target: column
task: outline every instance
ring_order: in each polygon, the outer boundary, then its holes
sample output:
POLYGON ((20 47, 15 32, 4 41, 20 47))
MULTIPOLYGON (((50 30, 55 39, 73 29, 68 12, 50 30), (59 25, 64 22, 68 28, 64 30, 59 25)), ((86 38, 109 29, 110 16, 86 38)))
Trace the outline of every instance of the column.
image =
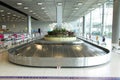
POLYGON ((85 36, 85 16, 83 16, 83 32, 82 36, 86 37, 85 36))
POLYGON ((105 22, 105 16, 104 18, 105 14, 105 7, 106 7, 104 3, 102 6, 102 23, 101 32, 101 36, 105 35, 104 34, 105 22))
POLYGON ((29 34, 31 35, 31 16, 28 16, 28 28, 27 29, 29 34))
POLYGON ((59 5, 58 3, 57 8, 57 26, 60 27, 61 27, 62 23, 62 3, 59 5))
POLYGON ((112 32, 112 43, 116 44, 117 42, 117 45, 120 37, 120 0, 114 0, 113 11, 113 19, 112 32))
POLYGON ((92 29, 92 12, 90 12, 90 22, 89 33, 92 34, 91 27, 92 29))

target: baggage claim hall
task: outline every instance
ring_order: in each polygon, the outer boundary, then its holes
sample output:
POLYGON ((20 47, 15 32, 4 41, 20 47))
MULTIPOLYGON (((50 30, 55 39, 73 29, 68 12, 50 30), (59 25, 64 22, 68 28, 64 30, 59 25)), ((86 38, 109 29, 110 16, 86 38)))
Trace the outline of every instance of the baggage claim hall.
POLYGON ((120 78, 120 61, 119 63, 120 57, 120 0, 0 0, 0 76, 0 80, 6 77, 8 78, 11 76, 15 77, 16 76, 35 76, 42 77, 46 76, 55 77, 62 77, 60 76, 67 77, 99 77, 120 78))

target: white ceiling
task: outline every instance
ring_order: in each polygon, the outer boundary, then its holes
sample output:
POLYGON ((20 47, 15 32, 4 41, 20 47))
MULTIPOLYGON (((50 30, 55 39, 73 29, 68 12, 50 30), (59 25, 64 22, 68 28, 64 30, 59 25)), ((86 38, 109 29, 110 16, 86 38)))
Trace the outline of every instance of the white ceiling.
MULTIPOLYGON (((17 9, 22 12, 24 12, 24 13, 29 15, 39 20, 40 21, 46 21, 44 22, 49 21, 56 22, 56 6, 58 2, 62 3, 63 9, 63 22, 65 22, 75 20, 79 18, 87 12, 97 7, 98 6, 99 6, 107 0, 0 0, 1 1, 17 9), (17 5, 18 1, 20 3, 22 3, 22 5, 17 5), (43 4, 41 5, 36 4, 39 3, 38 2, 43 4), (24 9, 24 7, 28 7, 28 9, 24 9), (44 7, 44 9, 40 9, 42 8, 44 7), (83 4, 78 4, 81 3, 83 4), (74 9, 77 8, 79 9, 74 9), (31 11, 33 12, 30 12, 31 11)), ((24 19, 23 19, 25 16, 12 10, 6 8, 2 6, 0 6, 0 10, 3 10, 5 11, 3 12, 0 11, 0 22, 2 22, 4 20, 3 17, 5 18, 5 21, 9 21, 8 18, 8 16, 11 16, 12 19, 13 17, 17 18, 16 21, 24 21, 24 19), (12 16, 15 14, 17 16, 12 16), (12 14, 7 14, 10 13, 12 14), (4 17, 3 15, 4 13, 4 17)))
POLYGON ((20 22, 21 21, 25 21, 27 18, 23 15, 15 11, 9 9, 0 5, 0 22, 11 22, 16 21, 20 22))

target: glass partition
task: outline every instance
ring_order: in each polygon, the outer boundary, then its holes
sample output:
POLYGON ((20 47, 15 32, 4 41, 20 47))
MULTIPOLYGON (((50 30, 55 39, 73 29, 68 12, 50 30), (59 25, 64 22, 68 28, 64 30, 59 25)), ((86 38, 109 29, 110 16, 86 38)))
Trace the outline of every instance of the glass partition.
POLYGON ((102 24, 102 6, 101 6, 97 8, 91 12, 92 20, 92 24, 91 29, 92 35, 99 35, 99 36, 103 33, 101 32, 102 24))
POLYGON ((112 34, 112 25, 113 11, 113 1, 109 2, 106 2, 105 5, 105 10, 104 8, 105 12, 104 16, 105 18, 104 17, 105 21, 104 19, 105 23, 104 25, 105 25, 104 33, 106 36, 111 38, 112 34))

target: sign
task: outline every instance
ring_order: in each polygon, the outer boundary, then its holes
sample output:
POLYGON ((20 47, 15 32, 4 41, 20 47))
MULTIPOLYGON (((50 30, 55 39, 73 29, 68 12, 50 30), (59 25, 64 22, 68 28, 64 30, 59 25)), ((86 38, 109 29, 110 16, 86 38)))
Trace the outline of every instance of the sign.
POLYGON ((2 29, 6 29, 6 25, 2 25, 2 29))

